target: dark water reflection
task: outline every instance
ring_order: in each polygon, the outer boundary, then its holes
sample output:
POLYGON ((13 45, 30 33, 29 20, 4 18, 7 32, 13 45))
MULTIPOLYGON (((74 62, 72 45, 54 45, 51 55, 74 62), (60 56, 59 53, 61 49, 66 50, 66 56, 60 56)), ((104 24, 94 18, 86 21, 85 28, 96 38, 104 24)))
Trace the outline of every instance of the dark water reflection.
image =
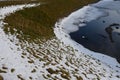
POLYGON ((71 38, 77 42, 81 44, 85 47, 91 50, 105 54, 111 56, 115 58, 120 62, 120 15, 118 14, 114 14, 114 11, 112 15, 112 16, 101 17, 100 19, 91 21, 92 22, 88 22, 86 26, 80 27, 78 31, 70 33, 71 38))

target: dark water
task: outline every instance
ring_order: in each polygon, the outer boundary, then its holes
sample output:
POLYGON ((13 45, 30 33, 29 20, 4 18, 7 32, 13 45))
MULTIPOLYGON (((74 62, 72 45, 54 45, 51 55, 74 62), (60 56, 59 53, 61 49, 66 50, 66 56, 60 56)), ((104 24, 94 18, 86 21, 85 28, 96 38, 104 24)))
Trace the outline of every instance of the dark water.
POLYGON ((85 47, 93 51, 102 53, 110 56, 116 58, 120 63, 120 15, 118 14, 114 14, 113 12, 112 16, 109 15, 105 17, 101 17, 100 19, 91 21, 92 22, 88 22, 86 26, 80 27, 78 31, 70 33, 71 38, 77 42, 81 44, 85 47))

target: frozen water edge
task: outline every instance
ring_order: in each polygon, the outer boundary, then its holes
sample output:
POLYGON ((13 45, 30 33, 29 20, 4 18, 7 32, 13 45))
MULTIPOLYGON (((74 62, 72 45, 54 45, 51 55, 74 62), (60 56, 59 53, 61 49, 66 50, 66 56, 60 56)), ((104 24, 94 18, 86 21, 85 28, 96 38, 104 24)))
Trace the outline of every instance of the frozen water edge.
MULTIPOLYGON (((72 40, 71 39, 69 35, 70 32, 74 32, 74 31, 78 30, 78 28, 84 25, 86 25, 85 23, 96 19, 103 16, 107 15, 106 11, 105 13, 104 10, 97 8, 97 7, 102 5, 105 9, 107 6, 104 6, 107 4, 108 5, 110 9, 118 9, 120 8, 116 8, 112 6, 111 7, 109 6, 113 4, 114 6, 116 2, 116 1, 110 0, 103 0, 99 2, 98 3, 86 6, 81 9, 78 10, 74 12, 67 17, 59 21, 55 24, 54 32, 58 39, 59 39, 66 44, 71 46, 75 49, 77 49, 80 53, 84 53, 94 57, 104 63, 111 66, 114 70, 119 70, 120 72, 120 65, 116 60, 116 59, 103 54, 91 51, 85 48, 81 45, 72 40)), ((116 6, 116 7, 119 6, 119 5, 116 6)), ((117 2, 118 4, 118 0, 117 2)))
MULTIPOLYGON (((97 79, 103 80, 107 80, 105 79, 112 80, 119 80, 120 75, 119 72, 116 71, 111 68, 107 65, 100 62, 96 59, 94 59, 91 57, 87 55, 81 53, 71 47, 67 45, 65 45, 58 40, 59 39, 54 38, 43 43, 39 44, 32 43, 28 43, 27 41, 23 43, 19 43, 19 46, 14 45, 16 44, 20 41, 16 38, 16 35, 5 35, 4 31, 0 28, 1 29, 0 40, 0 63, 0 71, 1 69, 7 72, 8 73, 0 73, 4 78, 6 80, 18 80, 18 78, 17 76, 21 77, 26 80, 30 80, 30 78, 31 76, 33 80, 52 80, 57 78, 57 80, 67 80, 61 76, 61 75, 65 75, 67 74, 69 79, 68 80, 76 80, 76 76, 78 78, 80 78, 80 75, 83 79, 84 80, 92 80, 94 79, 99 80, 97 79), (56 72, 52 74, 49 74, 53 71, 49 72, 48 69, 51 70, 51 69, 55 71, 52 72, 56 71, 56 72), (33 55, 32 51, 36 53, 33 57, 33 55), (16 70, 13 72, 10 71, 14 69, 16 70), (33 61, 33 63, 28 63, 28 61, 31 62, 33 61), (14 42, 10 42, 11 39, 14 42), (57 72, 58 70, 58 73, 56 75, 55 73, 57 72), (22 54, 24 52, 27 54, 22 54), (6 70, 5 68, 6 66, 7 68, 6 70), (27 50, 28 48, 29 52, 27 50), (33 71, 37 70, 36 71, 36 72, 33 71), (33 73, 30 72, 32 71, 33 73), (22 44, 22 48, 21 46, 22 44), (3 68, 4 67, 4 70, 3 68), (49 77, 50 76, 52 77, 49 77), (117 76, 119 77, 116 77, 117 76), (45 77, 47 78, 44 78, 45 77)), ((3 23, 1 20, 1 27, 3 27, 3 23)), ((72 41, 68 38, 66 42, 72 41)), ((64 36, 65 35, 63 34, 64 35, 60 34, 62 36, 64 36)), ((6 7, 5 9, 7 9, 6 7)), ((64 38, 66 37, 62 37, 64 38)), ((74 43, 73 45, 75 45, 74 43)))

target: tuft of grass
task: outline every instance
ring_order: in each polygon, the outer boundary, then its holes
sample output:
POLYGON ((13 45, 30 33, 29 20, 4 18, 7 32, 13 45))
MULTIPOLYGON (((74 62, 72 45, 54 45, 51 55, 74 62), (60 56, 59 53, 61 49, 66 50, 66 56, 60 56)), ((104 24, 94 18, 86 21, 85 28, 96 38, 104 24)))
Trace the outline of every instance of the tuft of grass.
POLYGON ((69 15, 72 12, 90 3, 92 3, 98 0, 37 0, 40 2, 42 1, 42 3, 44 2, 44 4, 41 4, 42 5, 36 7, 30 8, 25 8, 25 9, 14 13, 9 16, 6 17, 4 21, 4 22, 8 23, 7 27, 4 28, 6 29, 4 29, 6 33, 8 32, 6 28, 10 28, 11 33, 13 34, 14 32, 14 28, 18 30, 18 32, 22 31, 23 32, 23 36, 26 38, 34 39, 38 38, 42 39, 41 38, 49 39, 54 36, 53 29, 55 22, 59 19, 69 15))
POLYGON ((4 70, 0 69, 0 73, 8 73, 4 70))
POLYGON ((13 67, 11 70, 12 74, 15 70, 13 67))
POLYGON ((51 69, 53 68, 48 68, 47 71, 51 74, 58 74, 58 71, 56 70, 51 69))
POLYGON ((36 71, 36 69, 34 69, 30 72, 33 73, 37 72, 36 71))
POLYGON ((19 74, 18 76, 17 74, 18 79, 22 80, 26 80, 24 78, 23 79, 21 74, 19 74))
POLYGON ((0 80, 4 80, 2 76, 0 74, 0 80))

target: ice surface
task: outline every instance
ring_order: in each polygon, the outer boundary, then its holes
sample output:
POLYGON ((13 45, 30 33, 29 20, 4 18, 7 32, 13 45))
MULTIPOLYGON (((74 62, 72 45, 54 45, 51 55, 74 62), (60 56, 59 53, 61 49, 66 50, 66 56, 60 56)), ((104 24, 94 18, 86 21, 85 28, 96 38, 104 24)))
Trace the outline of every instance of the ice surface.
POLYGON ((109 15, 107 14, 112 14, 109 12, 111 12, 110 10, 113 10, 118 11, 120 9, 119 6, 120 8, 119 4, 120 6, 120 1, 107 0, 103 0, 97 3, 86 6, 74 12, 67 17, 63 19, 56 23, 54 30, 54 32, 58 39, 59 39, 66 44, 72 46, 73 48, 78 50, 79 52, 87 54, 92 56, 96 58, 97 59, 98 59, 104 63, 106 63, 106 64, 111 66, 114 70, 116 70, 120 71, 120 65, 116 60, 116 59, 103 54, 94 52, 89 50, 85 48, 81 45, 72 40, 71 39, 69 35, 70 32, 73 32, 79 29, 79 27, 83 27, 82 26, 87 24, 85 23, 92 21, 92 20, 96 20, 101 17, 104 16, 109 15), (109 10, 108 11, 103 10, 105 9, 109 10))

